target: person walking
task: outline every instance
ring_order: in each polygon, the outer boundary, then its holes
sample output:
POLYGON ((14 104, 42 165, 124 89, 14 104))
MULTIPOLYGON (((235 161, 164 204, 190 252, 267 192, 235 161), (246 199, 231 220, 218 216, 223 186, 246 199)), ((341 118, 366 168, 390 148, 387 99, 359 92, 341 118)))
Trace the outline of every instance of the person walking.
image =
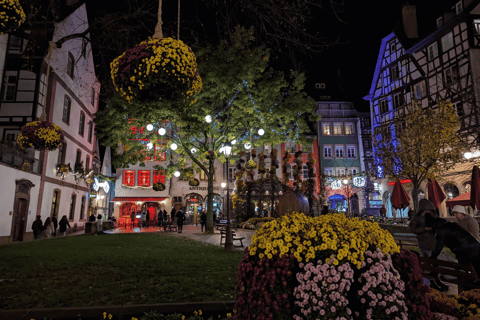
POLYGON ((53 224, 50 217, 47 217, 47 218, 44 223, 43 229, 43 233, 42 233, 44 238, 49 238, 52 236, 53 232, 53 224))
POLYGON ((97 234, 99 234, 103 233, 103 221, 102 217, 103 218, 101 214, 98 214, 97 219, 97 234))
POLYGON ((177 224, 178 228, 178 233, 182 233, 183 225, 184 220, 186 219, 185 215, 181 209, 176 213, 177 224))
POLYGON ((43 230, 43 225, 40 214, 39 216, 38 214, 36 217, 36 219, 32 224, 32 228, 31 226, 34 235, 34 239, 41 239, 42 232, 43 230))
POLYGON ((202 211, 200 219, 201 221, 201 232, 204 232, 204 229, 206 232, 206 224, 207 216, 205 212, 206 211, 202 211))
POLYGON ((165 210, 162 211, 164 212, 160 211, 160 214, 162 214, 162 218, 164 231, 167 231, 167 225, 170 224, 171 224, 171 222, 169 223, 167 211, 165 210))
POLYGON ((135 226, 135 222, 136 216, 135 211, 136 210, 132 209, 131 218, 131 227, 134 228, 135 226))
POLYGON ((141 216, 140 220, 142 228, 145 227, 146 223, 146 212, 144 211, 141 212, 141 216))
POLYGON ((480 241, 479 232, 479 225, 476 220, 467 214, 464 207, 459 205, 456 205, 453 209, 452 211, 457 221, 456 221, 461 227, 467 231, 478 241, 480 241))
POLYGON ((58 227, 58 221, 56 215, 53 215, 51 219, 51 220, 53 224, 53 236, 56 237, 56 231, 58 227))
POLYGON ((59 232, 64 236, 66 235, 67 225, 70 229, 72 227, 69 224, 69 222, 66 215, 63 215, 63 216, 59 223, 59 232))

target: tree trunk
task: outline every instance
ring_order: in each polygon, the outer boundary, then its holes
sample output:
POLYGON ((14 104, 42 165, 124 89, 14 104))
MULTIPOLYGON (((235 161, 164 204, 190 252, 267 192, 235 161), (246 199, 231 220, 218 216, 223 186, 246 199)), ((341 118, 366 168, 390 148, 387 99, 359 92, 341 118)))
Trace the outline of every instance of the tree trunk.
POLYGON ((419 203, 418 199, 419 185, 420 184, 418 181, 414 180, 412 180, 413 186, 412 195, 414 208, 414 212, 418 212, 419 203))
POLYGON ((208 233, 213 234, 214 232, 213 209, 213 185, 214 169, 213 164, 214 160, 209 160, 209 171, 207 175, 208 179, 207 196, 207 214, 206 233, 208 233))

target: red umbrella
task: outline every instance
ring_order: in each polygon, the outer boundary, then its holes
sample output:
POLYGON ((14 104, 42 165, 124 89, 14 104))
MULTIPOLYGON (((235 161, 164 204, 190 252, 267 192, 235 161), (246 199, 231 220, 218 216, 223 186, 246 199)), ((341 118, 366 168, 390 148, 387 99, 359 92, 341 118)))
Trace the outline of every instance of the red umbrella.
POLYGON ((471 206, 475 209, 480 210, 480 170, 477 166, 473 166, 471 182, 471 198, 470 196, 471 201, 470 206, 471 206))
POLYGON ((471 202, 471 192, 467 192, 458 196, 446 201, 446 206, 449 207, 453 207, 457 205, 464 206, 469 206, 471 202))
POLYGON ((428 198, 433 204, 436 209, 440 208, 440 204, 444 201, 446 197, 442 189, 439 185, 437 181, 428 179, 428 198))
POLYGON ((391 198, 391 202, 393 207, 398 210, 398 209, 402 209, 407 208, 410 202, 410 198, 400 182, 401 181, 397 181, 394 186, 391 198))

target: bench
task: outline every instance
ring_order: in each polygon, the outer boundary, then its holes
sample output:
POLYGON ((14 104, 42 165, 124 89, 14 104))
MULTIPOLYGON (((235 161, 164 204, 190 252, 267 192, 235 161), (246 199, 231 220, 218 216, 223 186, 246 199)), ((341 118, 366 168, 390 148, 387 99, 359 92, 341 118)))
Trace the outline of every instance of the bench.
POLYGON ((233 237, 233 241, 240 241, 241 245, 236 247, 242 247, 242 248, 244 247, 243 243, 243 239, 245 239, 245 237, 233 237))
POLYGON ((441 281, 457 284, 459 293, 465 290, 480 288, 480 282, 472 265, 460 264, 456 262, 419 257, 420 267, 421 267, 423 276, 430 279, 437 279, 437 275, 440 274, 447 276, 449 276, 441 281))
POLYGON ((393 236, 394 239, 397 244, 398 245, 402 248, 405 246, 414 246, 414 247, 418 246, 416 235, 412 233, 394 233, 393 236))

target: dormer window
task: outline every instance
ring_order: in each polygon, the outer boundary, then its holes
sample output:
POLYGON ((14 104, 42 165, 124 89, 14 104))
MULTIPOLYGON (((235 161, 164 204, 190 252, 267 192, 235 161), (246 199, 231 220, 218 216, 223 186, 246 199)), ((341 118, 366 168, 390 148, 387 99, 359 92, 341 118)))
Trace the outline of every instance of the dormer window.
POLYGON ((442 26, 443 26, 443 17, 439 17, 436 21, 438 29, 439 28, 442 26))
POLYGON ((462 11, 463 13, 463 5, 462 1, 460 1, 456 3, 455 7, 456 13, 457 15, 461 13, 462 11))
POLYGON ((389 43, 390 53, 393 53, 396 49, 396 44, 395 40, 393 40, 389 43))
POLYGON ((74 74, 74 69, 75 63, 73 55, 69 52, 68 55, 67 69, 67 73, 73 80, 74 74))

